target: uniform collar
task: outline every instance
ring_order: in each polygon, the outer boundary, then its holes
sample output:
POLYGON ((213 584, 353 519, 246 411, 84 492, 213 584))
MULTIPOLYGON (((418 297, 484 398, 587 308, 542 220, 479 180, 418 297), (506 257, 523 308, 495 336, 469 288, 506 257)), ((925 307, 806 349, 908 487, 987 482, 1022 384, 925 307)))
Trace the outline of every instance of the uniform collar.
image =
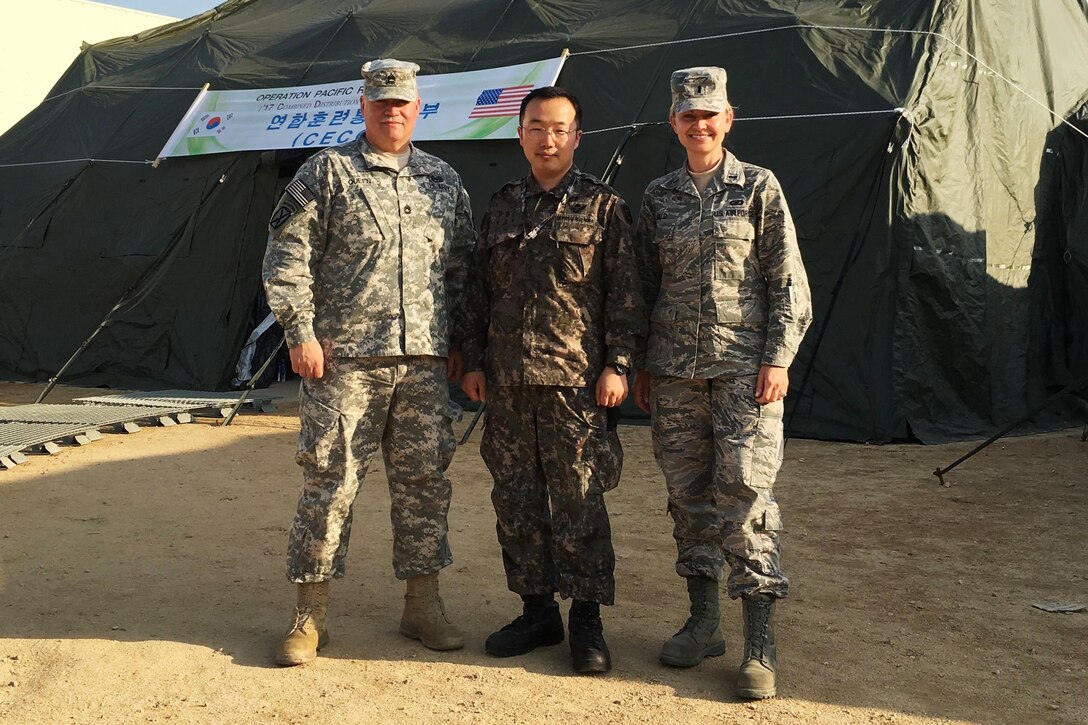
MULTIPOLYGON (((745 182, 745 175, 743 165, 733 154, 726 151, 724 158, 716 173, 710 179, 703 196, 708 197, 723 190, 729 186, 743 187, 745 182)), ((697 190, 685 164, 681 168, 671 173, 663 184, 664 187, 692 194, 698 196, 697 190)))
POLYGON ((545 191, 537 181, 530 171, 525 181, 525 192, 527 196, 533 196, 546 193, 551 195, 558 199, 562 197, 564 193, 567 189, 581 174, 577 166, 572 164, 571 168, 568 171, 556 185, 549 190, 545 191))
MULTIPOLYGON (((370 144, 364 135, 360 135, 358 142, 358 151, 368 169, 382 168, 398 173, 398 169, 393 169, 386 164, 379 151, 370 144)), ((409 158, 408 163, 404 170, 409 174, 426 173, 430 171, 430 167, 425 158, 411 142, 409 148, 409 158)))

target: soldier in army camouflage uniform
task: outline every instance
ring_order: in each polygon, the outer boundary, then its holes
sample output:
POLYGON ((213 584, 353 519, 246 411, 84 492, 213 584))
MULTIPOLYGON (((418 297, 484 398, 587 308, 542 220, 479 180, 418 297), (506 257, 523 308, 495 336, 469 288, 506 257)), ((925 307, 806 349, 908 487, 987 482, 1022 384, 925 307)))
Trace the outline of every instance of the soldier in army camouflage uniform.
POLYGON ((572 165, 580 137, 581 115, 578 99, 563 89, 550 87, 533 90, 522 102, 518 135, 532 173, 509 183, 493 196, 482 225, 463 347, 466 373, 461 386, 472 400, 487 400, 489 412, 480 451, 495 481, 492 496, 509 588, 523 598, 523 614, 487 638, 486 651, 495 656, 512 656, 564 640, 563 622, 553 592, 572 599, 569 622, 572 662, 575 672, 607 672, 612 666, 600 619, 599 605, 614 603, 614 556, 604 494, 618 484, 623 454, 608 412, 627 396, 627 376, 634 351, 644 333, 645 320, 626 205, 612 189, 572 165))
POLYGON ((263 275, 269 303, 286 333, 293 368, 303 379, 300 401, 301 429, 297 457, 305 478, 289 540, 288 578, 297 583, 298 599, 294 621, 275 657, 281 666, 310 662, 325 643, 328 582, 343 575, 354 502, 373 454, 381 447, 389 480, 395 576, 408 581, 400 632, 435 650, 462 648, 463 635, 450 623, 438 591, 438 571, 452 562, 446 526, 452 488, 444 473, 455 451, 447 380, 460 378, 460 356, 450 339, 449 316, 462 302, 475 237, 468 198, 457 172, 440 160, 409 144, 420 109, 415 64, 382 59, 363 66, 365 134, 356 141, 320 152, 302 166, 273 213, 263 275))
POLYGON ((692 614, 681 630, 664 644, 660 660, 673 666, 693 666, 706 656, 723 655, 725 647, 719 624, 718 585, 728 564, 728 596, 743 600, 746 645, 736 687, 738 696, 757 699, 776 695, 776 655, 773 622, 774 603, 787 595, 788 582, 779 565, 780 512, 771 490, 783 455, 783 398, 788 390, 788 369, 811 319, 810 295, 791 217, 777 179, 770 171, 738 160, 721 147, 734 119, 726 94, 726 72, 719 67, 677 70, 672 76, 671 126, 688 154, 686 166, 654 181, 646 189, 635 235, 645 298, 651 313, 647 351, 635 381, 636 402, 651 413, 654 451, 666 479, 678 553, 676 572, 687 579, 692 614))

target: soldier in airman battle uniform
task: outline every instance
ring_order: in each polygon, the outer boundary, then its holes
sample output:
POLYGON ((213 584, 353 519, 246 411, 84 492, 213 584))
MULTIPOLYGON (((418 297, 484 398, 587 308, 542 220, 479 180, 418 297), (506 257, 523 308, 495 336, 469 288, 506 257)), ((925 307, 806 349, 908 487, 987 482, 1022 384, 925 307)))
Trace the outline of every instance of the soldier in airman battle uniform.
POLYGON ((645 321, 626 205, 611 188, 574 167, 572 158, 581 136, 581 110, 577 98, 561 88, 547 87, 533 90, 522 102, 518 135, 532 173, 505 186, 493 196, 482 223, 463 345, 465 370, 462 387, 471 400, 487 400, 488 414, 480 452, 494 480, 492 497, 509 589, 523 598, 523 614, 487 638, 486 652, 499 657, 523 654, 538 646, 559 644, 564 638, 563 622, 553 593, 573 599, 568 623, 573 670, 582 673, 608 672, 612 664, 601 624, 599 604, 613 605, 615 560, 604 494, 618 484, 623 452, 608 413, 626 398, 631 359, 644 334, 645 321))
POLYGON ((726 96, 726 70, 712 66, 677 70, 671 77, 670 125, 688 154, 685 166, 652 182, 646 189, 635 234, 645 299, 651 313, 646 355, 635 378, 635 401, 651 414, 654 452, 665 477, 678 552, 676 572, 687 580, 691 617, 663 646, 660 660, 674 666, 694 666, 704 657, 724 654, 725 646, 719 623, 719 583, 728 564, 728 596, 743 599, 745 647, 736 685, 738 696, 757 699, 776 695, 776 647, 773 618, 775 601, 788 595, 788 581, 779 564, 780 511, 771 489, 783 457, 783 398, 788 390, 788 369, 812 317, 809 290, 792 220, 778 181, 770 171, 739 160, 722 147, 734 119, 726 96))
POLYGON ((438 590, 438 571, 452 562, 447 536, 451 486, 445 474, 455 449, 447 380, 460 378, 460 357, 448 323, 451 312, 461 306, 475 237, 468 197, 456 172, 449 165, 409 144, 420 110, 415 63, 379 59, 363 66, 364 92, 360 101, 366 132, 354 142, 324 150, 307 161, 291 181, 272 216, 263 275, 269 303, 285 332, 293 369, 303 378, 300 396, 301 430, 297 455, 304 481, 289 539, 288 578, 297 584, 297 604, 293 622, 275 657, 278 665, 294 665, 312 661, 328 640, 326 621, 329 580, 343 576, 354 502, 372 456, 381 446, 389 479, 395 576, 408 581, 400 632, 435 650, 462 648, 463 636, 449 620, 438 590))

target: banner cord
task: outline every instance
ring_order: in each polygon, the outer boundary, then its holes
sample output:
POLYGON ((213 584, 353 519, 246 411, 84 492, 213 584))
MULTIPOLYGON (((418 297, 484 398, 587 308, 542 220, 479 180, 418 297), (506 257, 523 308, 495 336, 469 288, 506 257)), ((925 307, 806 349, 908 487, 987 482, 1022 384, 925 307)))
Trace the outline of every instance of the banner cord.
MULTIPOLYGON (((988 72, 1042 108, 1054 118, 1088 140, 1087 133, 1058 114, 1008 78, 944 34, 930 31, 884 28, 866 28, 851 26, 813 25, 801 23, 691 38, 568 53, 568 57, 602 54, 730 38, 795 29, 842 31, 928 36, 944 41, 977 63, 988 72)), ((893 109, 799 114, 736 118, 736 122, 790 120, 898 113, 904 113, 903 107, 893 109)), ((152 164, 152 160, 88 159, 65 159, 61 160, 0 164, 0 168, 5 168, 51 164, 87 162, 109 163, 152 164)), ((45 99, 43 103, 80 90, 201 90, 197 87, 96 86, 86 85, 45 99)), ((585 135, 652 126, 665 125, 665 121, 635 123, 584 131, 585 135)))
POLYGON ((947 43, 981 66, 985 70, 1040 107, 1061 123, 1071 128, 1088 140, 1088 134, 1068 121, 980 58, 944 34, 930 31, 889 28, 867 28, 852 26, 815 25, 803 23, 787 25, 684 39, 680 39, 619 47, 570 53, 570 57, 601 54, 728 38, 795 29, 843 31, 929 36, 936 38, 947 43))
POLYGON ((195 90, 199 91, 201 87, 165 87, 123 86, 109 86, 88 84, 46 98, 41 102, 43 103, 57 99, 75 92, 86 90, 149 90, 164 91, 195 90))

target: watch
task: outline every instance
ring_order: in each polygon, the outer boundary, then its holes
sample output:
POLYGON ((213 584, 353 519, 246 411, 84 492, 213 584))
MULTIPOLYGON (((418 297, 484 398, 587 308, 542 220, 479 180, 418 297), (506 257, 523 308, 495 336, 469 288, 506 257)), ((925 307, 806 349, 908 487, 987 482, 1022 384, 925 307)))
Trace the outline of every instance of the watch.
POLYGON ((611 367, 615 370, 618 375, 625 376, 629 374, 630 370, 629 366, 619 363, 613 363, 608 366, 611 367))

